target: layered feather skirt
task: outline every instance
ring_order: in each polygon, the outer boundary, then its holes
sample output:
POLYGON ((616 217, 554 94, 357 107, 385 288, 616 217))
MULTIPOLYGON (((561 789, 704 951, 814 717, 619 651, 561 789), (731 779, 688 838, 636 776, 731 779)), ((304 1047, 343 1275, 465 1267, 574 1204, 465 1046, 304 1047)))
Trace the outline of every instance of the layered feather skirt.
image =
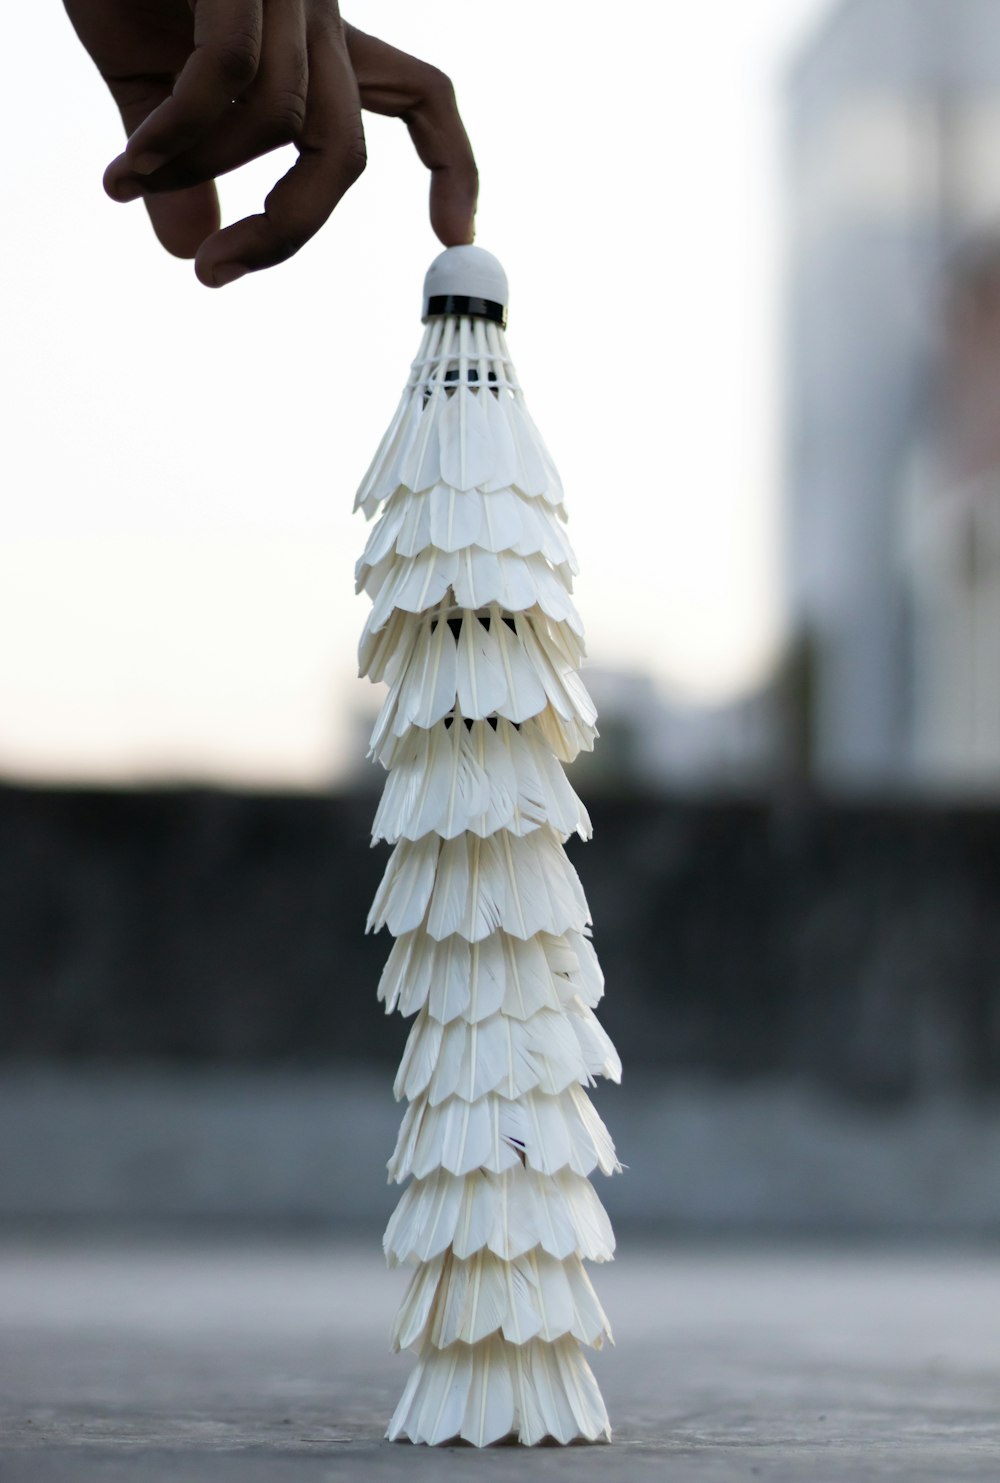
POLYGON ((563 847, 570 835, 589 838, 591 821, 561 768, 594 743, 596 713, 577 672, 584 655, 582 628, 570 595, 576 562, 568 540, 559 476, 527 411, 500 327, 485 320, 454 316, 430 320, 400 404, 358 493, 356 507, 378 518, 357 568, 357 587, 373 600, 359 650, 361 674, 388 686, 370 748, 388 773, 372 836, 394 847, 369 917, 369 931, 386 927, 396 939, 378 989, 387 1010, 415 1016, 394 1088, 408 1105, 388 1168, 390 1180, 407 1185, 385 1233, 386 1259, 415 1269, 391 1335, 394 1348, 414 1350, 417 1361, 386 1435, 432 1445, 460 1438, 479 1447, 512 1437, 525 1444, 610 1439, 607 1411, 580 1346, 600 1347, 612 1333, 582 1262, 610 1261, 615 1245, 610 1223, 588 1176, 620 1168, 610 1136, 584 1090, 598 1076, 619 1080, 621 1063, 593 1011, 603 992, 584 891, 563 847))

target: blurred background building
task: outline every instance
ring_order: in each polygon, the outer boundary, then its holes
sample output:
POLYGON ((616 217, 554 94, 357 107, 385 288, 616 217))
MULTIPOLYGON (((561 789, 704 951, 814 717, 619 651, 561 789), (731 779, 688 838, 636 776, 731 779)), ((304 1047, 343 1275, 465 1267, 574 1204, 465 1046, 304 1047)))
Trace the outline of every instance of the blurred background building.
POLYGON ((792 671, 799 765, 825 786, 878 790, 929 787, 1000 790, 1000 630, 997 626, 997 390, 1000 338, 995 299, 1000 246, 1000 13, 988 0, 847 0, 834 7, 792 66, 788 87, 788 205, 787 389, 788 581, 793 639, 792 671))

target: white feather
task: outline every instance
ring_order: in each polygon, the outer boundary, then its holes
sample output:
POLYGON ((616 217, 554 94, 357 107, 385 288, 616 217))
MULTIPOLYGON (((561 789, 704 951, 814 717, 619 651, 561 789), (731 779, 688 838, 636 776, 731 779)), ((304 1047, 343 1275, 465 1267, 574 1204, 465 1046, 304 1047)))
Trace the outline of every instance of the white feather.
POLYGON ((516 723, 521 723, 538 714, 549 700, 544 676, 529 658, 524 640, 508 622, 513 624, 514 620, 505 620, 496 608, 491 611, 490 631, 495 641, 505 679, 505 698, 500 714, 516 723))
POLYGON ((429 1350, 418 1361, 385 1435, 390 1440, 406 1437, 413 1442, 437 1445, 459 1438, 481 1448, 508 1436, 516 1427, 511 1369, 500 1338, 491 1338, 476 1346, 457 1344, 447 1351, 429 1350))
MULTIPOLYGON (((429 1085, 436 1071, 446 1030, 442 1023, 429 1017, 426 1010, 422 1010, 410 1030, 394 1083, 393 1091, 397 1102, 405 1098, 411 1101, 429 1085)), ((464 1024, 460 1019, 455 1024, 464 1024)))
MULTIPOLYGON (((478 503, 479 523, 474 542, 467 543, 495 553, 510 551, 522 556, 548 552, 543 550, 543 542, 537 539, 532 544, 531 533, 537 533, 538 527, 533 518, 534 503, 520 497, 514 489, 504 489, 492 494, 475 493, 470 497, 478 503)), ((552 563, 556 566, 566 563, 560 547, 560 556, 552 563)))
POLYGON ((518 1440, 524 1445, 536 1445, 550 1436, 565 1445, 579 1437, 591 1441, 611 1441, 611 1431, 602 1397, 591 1370, 575 1341, 567 1338, 552 1344, 539 1341, 512 1350, 513 1383, 518 1413, 518 1440))
POLYGON ((517 637, 527 661, 542 683, 547 697, 554 710, 565 720, 577 720, 587 727, 596 724, 596 707, 575 670, 568 665, 554 664, 551 651, 538 642, 534 628, 531 624, 518 624, 517 637))
POLYGON ((487 481, 492 475, 496 461, 489 419, 482 402, 490 393, 471 389, 468 384, 462 384, 450 397, 440 420, 440 477, 442 482, 460 491, 469 490, 487 481))
POLYGON ((385 624, 396 610, 420 613, 437 606, 451 589, 457 573, 458 555, 442 553, 432 546, 415 558, 390 557, 370 572, 366 581, 366 590, 374 603, 366 626, 369 631, 376 632, 385 624))
MULTIPOLYGON (((504 400, 503 406, 517 454, 517 472, 514 483, 525 495, 547 497, 550 491, 551 477, 539 448, 540 439, 519 397, 513 396, 504 400)), ((558 490, 560 501, 562 491, 558 490)))
MULTIPOLYGON (((430 936, 440 941, 454 934, 461 935, 471 942, 477 942, 495 932, 501 925, 503 879, 493 862, 495 852, 492 842, 465 835, 440 844, 437 870, 429 903, 426 928, 430 936)), ((397 849, 417 848, 404 842, 397 849)))
POLYGON ((419 616, 395 614, 388 625, 400 638, 400 660, 390 666, 387 647, 378 646, 372 634, 366 634, 361 647, 362 671, 372 674, 372 665, 381 660, 390 687, 372 735, 370 753, 389 767, 399 738, 413 725, 428 728, 450 713, 456 704, 467 719, 480 719, 496 714, 519 724, 535 716, 540 739, 562 760, 570 761, 582 750, 591 750, 596 733, 593 704, 579 680, 568 668, 566 652, 580 653, 580 646, 568 626, 552 625, 540 610, 515 615, 513 633, 496 607, 481 618, 470 612, 452 614, 460 627, 458 644, 447 621, 447 604, 419 616))
POLYGON ((553 459, 528 409, 522 394, 518 399, 521 413, 529 434, 533 440, 545 471, 546 485, 542 498, 550 505, 561 510, 563 506, 563 487, 553 459))
POLYGON ((422 1179, 439 1168, 460 1176, 480 1167, 499 1174, 523 1159, 528 1167, 548 1175, 567 1167, 584 1176, 599 1168, 608 1175, 620 1169, 609 1133, 580 1086, 573 1085, 555 1097, 534 1090, 515 1103, 492 1094, 472 1104, 456 1097, 434 1108, 423 1095, 410 1103, 403 1118, 396 1145, 388 1166, 390 1182, 401 1183, 411 1175, 422 1179))
POLYGON ((410 436, 400 455, 397 482, 416 492, 429 488, 441 478, 440 459, 440 423, 448 403, 447 392, 441 386, 433 386, 412 422, 410 436))
MULTIPOLYGON (((499 932, 472 946, 457 934, 438 942, 421 929, 401 936, 391 951, 379 985, 378 998, 385 1003, 387 1013, 397 1009, 404 1015, 416 1013, 426 1005, 430 1015, 444 1024, 459 1016, 475 1024, 502 1009, 505 1015, 525 1020, 542 1009, 561 1009, 564 997, 574 996, 574 985, 563 975, 557 976, 549 964, 541 936, 524 941, 499 932)), ((575 964, 578 958, 570 953, 568 961, 575 964)))
POLYGON ((517 809, 521 819, 530 823, 547 824, 564 838, 575 832, 585 839, 591 837, 592 829, 589 815, 567 779, 560 765, 543 743, 536 721, 530 721, 518 728, 501 719, 497 724, 496 736, 509 754, 517 782, 517 809))
MULTIPOLYGON (((620 1170, 610 1135, 581 1087, 573 1084, 557 1097, 531 1091, 518 1102, 485 1101, 497 1108, 496 1119, 501 1139, 511 1146, 522 1151, 529 1167, 549 1175, 567 1166, 577 1173, 589 1174, 597 1167, 606 1175, 620 1170)), ((498 1170, 504 1166, 498 1161, 494 1167, 498 1170)), ((457 1104, 445 1103, 445 1109, 457 1104)), ((443 1163, 454 1172, 460 1172, 443 1163)))
POLYGON ((390 1346, 395 1353, 419 1343, 425 1333, 432 1316, 441 1275, 449 1258, 447 1254, 442 1254, 420 1266, 411 1278, 393 1324, 390 1336, 390 1346))
MULTIPOLYGON (((547 960, 552 971, 560 980, 564 980, 570 994, 579 996, 583 1003, 593 1009, 604 995, 604 979, 596 954, 590 941, 580 932, 569 931, 560 938, 550 937, 544 940, 547 960)), ((566 995, 561 994, 561 999, 565 1002, 566 995)))
POLYGON ((555 1009, 561 1007, 560 985, 550 967, 544 949, 545 934, 540 934, 523 941, 506 935, 503 940, 505 972, 504 992, 500 1007, 506 1016, 525 1021, 543 1009, 555 1009))
POLYGON ((432 381, 443 350, 446 354, 454 337, 453 321, 439 319, 428 322, 406 386, 391 423, 379 446, 357 494, 355 509, 362 508, 367 518, 371 518, 380 503, 391 496, 401 485, 400 468, 422 414, 425 388, 428 378, 432 381))
POLYGON ((465 938, 455 934, 439 942, 420 929, 400 935, 390 953, 378 987, 378 998, 385 1003, 387 1014, 397 1009, 405 1016, 415 1014, 426 1005, 431 1016, 445 1024, 459 1016, 474 1024, 501 1010, 507 1016, 525 1020, 544 1009, 573 1009, 575 1000, 592 1009, 602 998, 604 979, 591 943, 582 934, 570 931, 560 936, 543 933, 523 941, 499 932, 471 946, 465 938))
POLYGON ((439 942, 455 932, 476 943, 500 929, 524 941, 542 930, 556 935, 571 929, 579 931, 590 922, 589 909, 577 874, 567 858, 558 837, 544 827, 520 838, 505 831, 483 839, 470 834, 441 842, 435 835, 414 843, 405 840, 396 845, 370 917, 373 926, 387 925, 394 936, 413 929, 424 919, 416 915, 420 901, 427 905, 426 931, 439 942), (420 869, 406 865, 411 854, 420 856, 420 869), (426 866, 437 850, 436 869, 426 866))
MULTIPOLYGON (((505 703, 507 694, 507 680, 502 666, 494 625, 491 621, 482 621, 470 612, 463 615, 457 645, 457 704, 462 715, 472 719, 481 719, 498 712, 505 703)), ((545 704, 544 692, 541 692, 541 705, 545 704)))
POLYGON ((582 622, 569 594, 566 576, 539 554, 522 556, 507 552, 496 553, 474 546, 448 553, 429 546, 415 557, 401 557, 392 553, 362 574, 359 584, 374 602, 361 641, 383 628, 397 610, 418 614, 438 605, 449 593, 455 606, 472 611, 494 605, 511 614, 538 608, 554 623, 565 623, 582 638, 582 622))
POLYGON ((455 1342, 475 1344, 502 1330, 508 1304, 508 1296, 503 1265, 488 1253, 465 1261, 459 1261, 449 1254, 445 1256, 428 1322, 417 1342, 426 1339, 434 1348, 442 1349, 455 1342))
POLYGON ((408 512, 414 506, 409 502, 415 498, 406 491, 402 491, 391 499, 371 531, 362 554, 355 566, 356 591, 360 592, 368 572, 386 558, 400 550, 399 536, 408 512))
POLYGON ((565 667, 574 670, 580 669, 586 657, 586 647, 582 637, 567 625, 553 622, 540 611, 514 615, 514 628, 520 632, 526 625, 531 627, 535 642, 548 657, 550 664, 559 672, 565 667))
POLYGON ((359 644, 358 657, 358 672, 360 677, 368 677, 374 684, 383 680, 391 684, 400 676, 404 674, 421 631, 421 624, 413 615, 397 612, 383 630, 376 634, 365 632, 359 644))
POLYGON ((357 493, 354 506, 355 511, 362 509, 367 519, 371 519, 380 503, 390 497, 399 486, 398 471, 399 456, 411 436, 413 424, 419 414, 419 405, 415 403, 411 390, 406 388, 391 421, 381 441, 357 493))
POLYGON ((461 1178, 440 1170, 407 1186, 387 1226, 383 1243, 389 1265, 430 1261, 451 1246, 458 1257, 468 1257, 485 1248, 507 1261, 537 1247, 560 1259, 573 1255, 596 1262, 612 1260, 615 1243, 610 1221, 590 1181, 567 1168, 545 1177, 519 1163, 499 1175, 479 1169, 461 1178))
POLYGON ((392 1441, 406 1436, 411 1442, 438 1445, 460 1439, 481 1447, 513 1435, 521 1445, 535 1445, 549 1438, 566 1445, 575 1440, 610 1441, 611 1429, 597 1384, 576 1340, 568 1336, 553 1343, 535 1339, 519 1346, 495 1335, 474 1345, 457 1342, 447 1349, 423 1348, 385 1435, 392 1441))
MULTIPOLYGON (((565 527, 565 520, 549 506, 541 502, 518 498, 519 536, 508 548, 519 554, 526 555, 536 551, 545 556, 556 567, 565 570, 570 576, 578 574, 579 566, 565 527)), ((513 496, 517 498, 517 491, 512 491, 513 496)))
MULTIPOLYGON (((472 1025, 459 1017, 444 1027, 423 1009, 412 1026, 395 1083, 395 1096, 412 1100, 425 1091, 432 1107, 455 1095, 472 1102, 493 1091, 510 1099, 536 1088, 555 1095, 573 1082, 592 1083, 582 1045, 593 1053, 596 1042, 590 1029, 578 1031, 579 1015, 546 1009, 524 1021, 498 1014, 472 1025)), ((578 1013, 593 1016, 581 1003, 578 1013)))
POLYGON ((443 1171, 437 1171, 425 1179, 412 1182, 405 1190, 390 1219, 383 1238, 383 1246, 389 1266, 407 1263, 427 1262, 438 1256, 461 1237, 463 1245, 459 1254, 468 1255, 491 1244, 491 1234, 496 1222, 496 1203, 494 1182, 511 1176, 494 1176, 476 1170, 465 1178, 455 1177, 443 1171))
MULTIPOLYGON (((472 948, 464 938, 454 935, 440 944, 419 930, 401 936, 393 946, 380 981, 377 997, 385 1003, 387 1014, 398 1008, 403 1015, 415 1014, 426 1002, 432 1014, 443 1023, 462 1013, 471 1018, 470 995, 478 991, 485 1000, 489 995, 488 976, 484 980, 478 971, 479 959, 492 940, 472 948)), ((499 997, 496 1002, 490 999, 485 1012, 492 1013, 499 1003, 499 997)))
POLYGON ((566 579, 539 554, 520 556, 507 551, 496 552, 470 546, 451 557, 455 564, 451 583, 456 605, 473 610, 495 605, 509 614, 538 607, 554 622, 566 622, 574 632, 583 635, 582 623, 567 590, 566 579))
MULTIPOLYGON (((454 552, 466 547, 478 544, 483 521, 482 510, 484 496, 474 490, 463 493, 445 484, 439 484, 427 493, 425 507, 427 512, 428 542, 443 551, 454 552)), ((402 550, 399 546, 402 555, 416 555, 417 549, 402 550)))
MULTIPOLYGON (((504 771, 486 765, 485 747, 458 722, 441 721, 428 730, 415 729, 407 734, 397 752, 376 814, 372 832, 373 841, 383 839, 393 844, 400 838, 415 840, 432 831, 447 839, 470 830, 482 834, 507 825, 514 816, 514 787, 504 771)), ((472 729, 490 732, 488 725, 479 721, 472 729)))
POLYGON ((502 1261, 486 1249, 465 1260, 450 1252, 414 1272, 392 1330, 392 1349, 431 1347, 445 1349, 457 1342, 476 1344, 496 1333, 520 1346, 537 1337, 551 1343, 567 1335, 590 1347, 599 1348, 611 1337, 609 1322, 578 1257, 572 1256, 563 1262, 535 1249, 511 1261, 502 1261))
POLYGON ((513 730, 504 719, 491 722, 475 721, 463 727, 469 746, 490 784, 490 797, 487 807, 477 819, 470 819, 469 830, 484 837, 504 828, 518 834, 530 832, 542 821, 524 818, 519 808, 518 780, 510 748, 504 741, 505 733, 513 730))
POLYGON ((455 643, 447 622, 438 617, 427 622, 422 626, 407 667, 392 684, 389 698, 398 693, 392 727, 398 736, 412 725, 427 729, 450 711, 454 703, 456 683, 456 656, 455 643))
MULTIPOLYGON (((591 752, 598 735, 595 725, 585 726, 575 719, 566 722, 548 705, 536 718, 538 730, 546 745, 550 747, 554 755, 563 763, 572 763, 581 751, 591 752)), ((373 744, 372 753, 378 755, 373 744)))
POLYGON ((571 580, 579 568, 562 519, 544 502, 523 497, 515 488, 503 488, 490 495, 476 489, 464 492, 440 482, 420 495, 402 487, 393 495, 373 528, 355 570, 357 590, 378 590, 369 581, 370 572, 395 558, 414 558, 433 546, 446 554, 477 546, 490 553, 510 552, 521 557, 540 555, 549 561, 571 591, 571 580))
POLYGON ((391 855, 368 917, 366 931, 377 931, 386 925, 396 937, 413 930, 422 922, 436 884, 437 865, 441 843, 437 836, 429 835, 416 843, 403 842, 396 846, 391 855))
MULTIPOLYGON (((402 515, 395 544, 386 551, 386 556, 405 557, 414 557, 435 544, 431 536, 430 515, 430 502, 435 490, 444 486, 436 485, 421 493, 415 493, 402 487, 393 497, 382 518, 389 519, 398 504, 402 515)), ((378 562, 367 560, 367 550, 356 571, 356 578, 359 592, 364 584, 366 564, 375 567, 384 557, 379 557, 378 562)))
POLYGON ((517 482, 519 470, 518 451, 512 435, 509 419, 505 414, 505 406, 511 395, 504 390, 495 395, 491 394, 486 400, 485 408, 495 455, 494 469, 489 479, 483 486, 486 491, 508 488, 517 482))
POLYGON ((622 1073, 621 1060, 612 1042, 592 1011, 577 994, 564 1001, 568 1022, 577 1039, 582 1061, 590 1076, 606 1078, 620 1084, 622 1073))
MULTIPOLYGON (((488 1017, 502 1005, 508 970, 508 961, 513 951, 509 940, 502 934, 496 934, 470 947, 470 961, 467 979, 467 1003, 460 1012, 463 1018, 474 1024, 488 1017)), ((456 1017, 447 1013, 450 1007, 433 988, 427 1000, 430 1014, 447 1022, 456 1017)))

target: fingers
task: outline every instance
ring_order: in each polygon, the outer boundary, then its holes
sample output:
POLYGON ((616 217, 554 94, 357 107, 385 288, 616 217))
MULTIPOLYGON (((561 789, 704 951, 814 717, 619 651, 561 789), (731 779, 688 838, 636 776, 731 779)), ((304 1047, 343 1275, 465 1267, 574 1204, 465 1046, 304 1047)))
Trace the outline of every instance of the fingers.
POLYGON ((420 160, 431 170, 430 211, 432 228, 445 246, 469 243, 474 239, 474 220, 478 194, 478 174, 471 145, 461 119, 450 79, 440 70, 346 24, 345 33, 364 109, 404 120, 420 160))
POLYGON ((199 279, 209 287, 221 287, 244 274, 284 262, 320 229, 344 194, 363 172, 366 157, 358 91, 342 28, 331 25, 310 38, 308 54, 309 84, 304 120, 298 140, 299 159, 266 196, 263 214, 249 217, 212 236, 198 251, 194 266, 199 279))
MULTIPOLYGON (((212 178, 204 177, 204 183, 190 189, 177 190, 170 196, 147 197, 146 204, 155 233, 166 250, 178 257, 193 259, 202 241, 219 227, 220 215, 218 197, 212 178)), ((171 92, 172 78, 154 75, 106 79, 118 108, 127 132, 134 130, 171 92)), ((115 197, 119 201, 137 198, 143 188, 126 177, 118 182, 115 197)))
POLYGON ((194 147, 181 153, 148 176, 120 175, 115 179, 115 197, 120 200, 151 194, 177 191, 212 180, 276 148, 297 139, 305 122, 309 81, 305 18, 302 0, 281 0, 266 7, 260 64, 253 82, 237 105, 232 106, 194 147))
POLYGON ((197 275, 208 286, 221 286, 248 272, 283 262, 314 235, 364 168, 365 150, 360 106, 404 120, 419 157, 431 172, 430 211, 432 226, 445 246, 473 241, 478 184, 476 165, 448 77, 434 67, 338 21, 336 0, 325 0, 323 19, 306 41, 307 0, 193 0, 195 46, 174 82, 168 71, 146 79, 108 79, 131 135, 125 151, 106 171, 105 189, 120 202, 144 196, 158 238, 171 253, 194 258, 197 275), (292 139, 297 144, 299 160, 269 193, 262 212, 221 231, 214 178, 292 139))
POLYGON ((121 199, 119 183, 127 176, 147 176, 185 150, 192 148, 254 80, 260 57, 262 25, 262 0, 196 0, 194 11, 194 47, 168 96, 136 127, 123 154, 110 165, 105 176, 105 187, 114 198, 121 199))

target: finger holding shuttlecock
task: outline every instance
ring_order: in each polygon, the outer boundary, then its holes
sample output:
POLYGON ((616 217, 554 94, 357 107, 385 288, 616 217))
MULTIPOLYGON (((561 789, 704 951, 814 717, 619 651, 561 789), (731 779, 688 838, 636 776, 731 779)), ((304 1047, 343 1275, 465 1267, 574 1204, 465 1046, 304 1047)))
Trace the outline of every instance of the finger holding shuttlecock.
POLYGON ((458 246, 437 257, 424 282, 424 336, 400 403, 358 493, 356 507, 377 518, 356 572, 357 586, 373 603, 359 646, 359 671, 387 687, 369 753, 388 773, 371 836, 393 847, 368 920, 369 931, 385 927, 396 939, 377 991, 387 1010, 415 1016, 393 1090, 408 1104, 388 1167, 390 1180, 407 1185, 384 1236, 387 1261, 415 1267, 394 1327, 393 1346, 416 1351, 416 1365, 387 1435, 427 1443, 610 1439, 608 1416, 580 1346, 601 1347, 611 1330, 582 1263, 612 1259, 615 1238, 588 1176, 620 1170, 612 1138, 584 1091, 598 1077, 620 1079, 621 1062, 593 1012, 604 983, 589 937, 590 912, 581 883, 563 848, 570 835, 589 838, 591 820, 561 768, 595 743, 597 714, 578 672, 584 658, 583 628, 571 595, 576 571, 559 476, 525 404, 505 339, 507 283, 498 261, 478 248, 458 246))

